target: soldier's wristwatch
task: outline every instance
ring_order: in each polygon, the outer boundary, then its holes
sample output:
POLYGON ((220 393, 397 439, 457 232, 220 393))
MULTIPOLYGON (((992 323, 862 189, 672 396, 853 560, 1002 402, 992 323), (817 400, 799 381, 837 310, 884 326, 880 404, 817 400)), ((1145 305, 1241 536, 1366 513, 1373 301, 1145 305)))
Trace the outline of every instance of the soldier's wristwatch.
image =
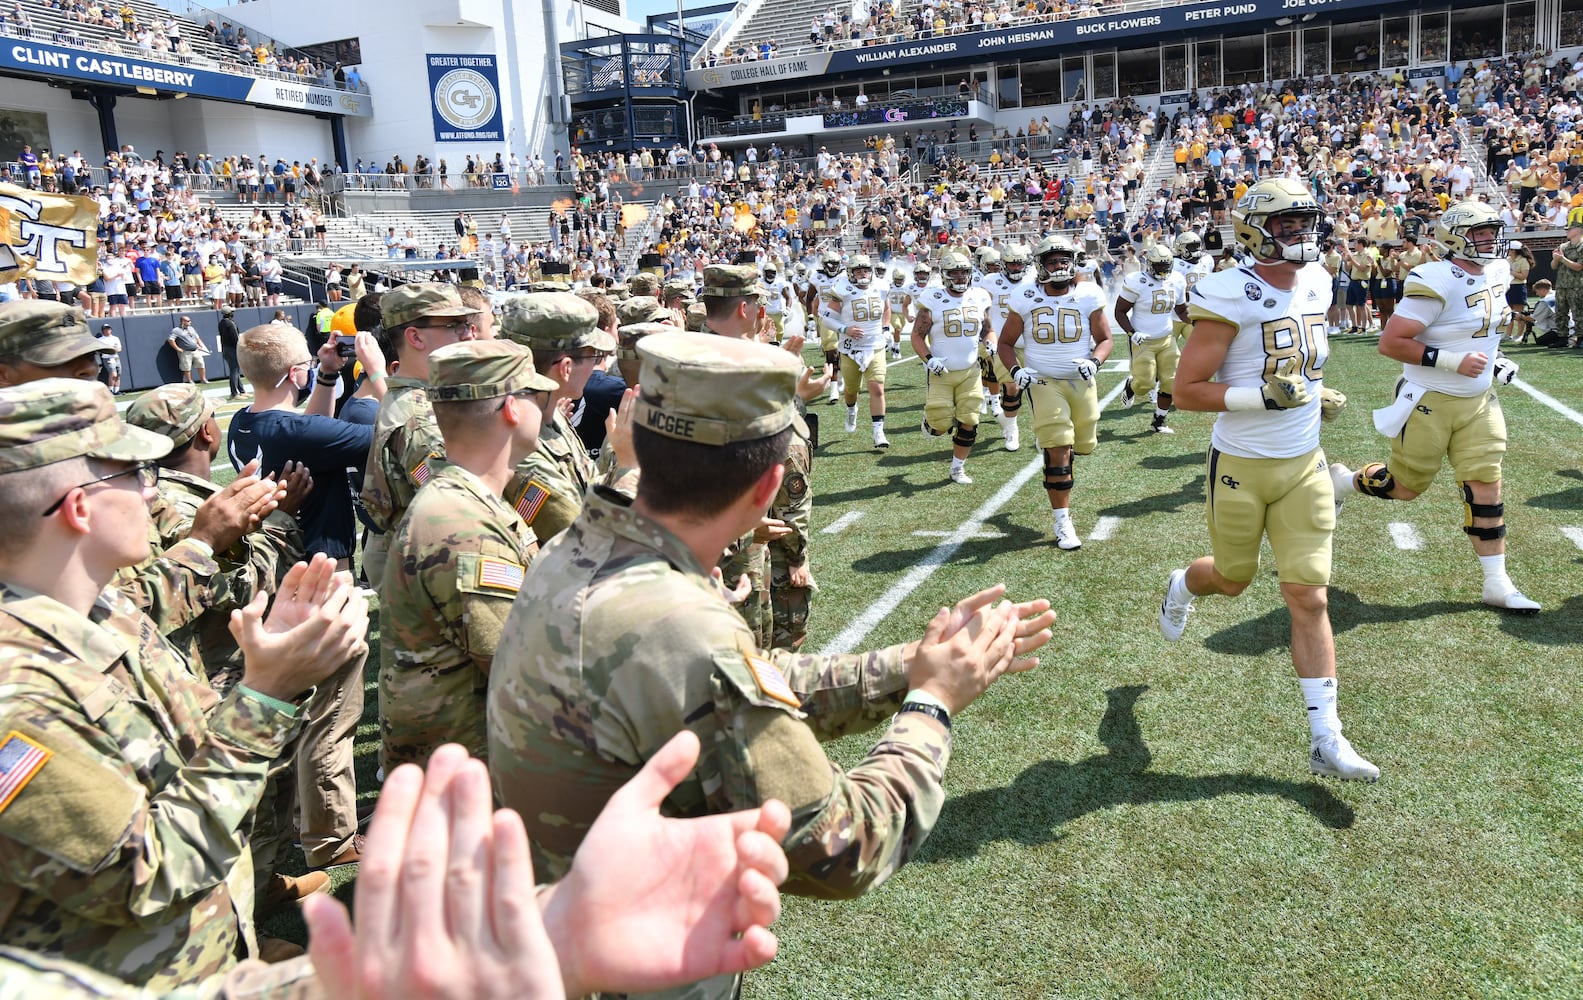
POLYGON ((915 695, 910 695, 898 711, 897 715, 912 712, 928 715, 943 725, 947 730, 951 730, 951 720, 949 711, 935 699, 921 700, 915 695))

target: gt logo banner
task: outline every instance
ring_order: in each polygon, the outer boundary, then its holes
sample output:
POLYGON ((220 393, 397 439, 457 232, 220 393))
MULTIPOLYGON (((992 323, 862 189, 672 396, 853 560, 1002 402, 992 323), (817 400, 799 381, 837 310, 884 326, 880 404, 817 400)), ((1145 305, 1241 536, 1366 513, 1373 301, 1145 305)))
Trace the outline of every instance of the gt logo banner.
POLYGON ((88 285, 97 277, 97 202, 87 198, 42 194, 10 185, 0 185, 0 264, 0 282, 13 282, 20 278, 37 277, 88 285))

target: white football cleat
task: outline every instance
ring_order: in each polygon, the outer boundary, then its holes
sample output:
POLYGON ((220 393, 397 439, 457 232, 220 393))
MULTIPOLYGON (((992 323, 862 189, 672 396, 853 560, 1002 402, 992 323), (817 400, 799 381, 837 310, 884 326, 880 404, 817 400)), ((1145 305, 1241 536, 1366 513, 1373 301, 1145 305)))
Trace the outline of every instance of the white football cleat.
POLYGON ((839 382, 838 380, 833 379, 830 383, 830 389, 828 399, 829 403, 833 404, 839 401, 841 397, 839 382))
POLYGON ((1329 473, 1333 484, 1335 509, 1338 517, 1342 508, 1345 496, 1354 491, 1355 472, 1341 463, 1332 463, 1329 467, 1329 473))
POLYGON ((873 424, 873 443, 875 448, 886 449, 890 446, 882 424, 873 424))
POLYGON ((1320 738, 1311 744, 1310 763, 1311 772, 1315 775, 1353 781, 1376 782, 1381 774, 1379 768, 1359 755, 1344 736, 1338 733, 1320 738))
POLYGON ((1005 451, 1016 452, 1020 447, 1020 433, 1016 417, 1008 417, 1003 415, 997 419, 1003 434, 1005 451))
POLYGON ((857 409, 856 405, 848 406, 845 418, 845 432, 850 433, 855 432, 857 424, 857 409))
POLYGON ((1539 604, 1525 597, 1510 581, 1484 584, 1482 599, 1485 604, 1504 610, 1526 615, 1536 614, 1542 608, 1539 604))
POLYGON ((1120 397, 1123 408, 1126 408, 1133 406, 1137 398, 1135 394, 1131 377, 1124 382, 1120 397))
POLYGON ((1063 520, 1055 521, 1054 531, 1057 547, 1066 551, 1073 551, 1081 548, 1082 544, 1075 529, 1072 519, 1069 517, 1063 520))
POLYGON ((1166 595, 1161 605, 1159 616, 1159 627, 1165 639, 1172 642, 1178 641, 1182 638, 1189 617, 1193 609, 1194 595, 1187 591, 1185 581, 1186 569, 1180 569, 1173 572, 1169 579, 1166 595), (1177 601, 1172 597, 1179 589, 1189 594, 1185 601, 1177 601))
POLYGON ((970 485, 975 481, 966 473, 965 466, 961 467, 952 467, 949 476, 952 481, 959 484, 970 485))
POLYGON ((900 359, 902 356, 902 350, 899 344, 893 344, 890 350, 890 359, 900 359))
POLYGON ((1150 430, 1155 433, 1173 435, 1175 433, 1174 429, 1168 426, 1165 417, 1156 415, 1151 421, 1150 430))
POLYGON ((998 394, 991 394, 987 396, 987 402, 989 410, 997 419, 1001 418, 1004 414, 1001 401, 998 394))

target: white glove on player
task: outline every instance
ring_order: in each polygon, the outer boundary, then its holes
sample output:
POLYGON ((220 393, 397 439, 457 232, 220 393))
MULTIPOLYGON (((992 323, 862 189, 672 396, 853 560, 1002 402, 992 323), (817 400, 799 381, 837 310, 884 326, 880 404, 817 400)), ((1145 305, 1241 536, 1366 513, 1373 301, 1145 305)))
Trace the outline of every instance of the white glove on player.
POLYGON ((936 357, 931 357, 925 364, 926 369, 931 375, 942 376, 947 373, 947 367, 943 359, 936 357))
POLYGON ((1012 372, 1012 380, 1019 388, 1025 390, 1042 381, 1034 372, 1024 367, 1018 366, 1012 372))
POLYGON ((1134 332, 1130 337, 1131 343, 1136 346, 1144 343, 1147 338, 1141 333, 1134 332))
POLYGON ((1073 362, 1074 371, 1077 376, 1086 381, 1091 381, 1096 377, 1098 370, 1098 362, 1092 358, 1081 358, 1073 362))
POLYGON ((1498 356, 1495 361, 1493 371, 1493 379, 1496 384, 1509 385, 1519 370, 1519 365, 1514 361, 1504 356, 1498 356))

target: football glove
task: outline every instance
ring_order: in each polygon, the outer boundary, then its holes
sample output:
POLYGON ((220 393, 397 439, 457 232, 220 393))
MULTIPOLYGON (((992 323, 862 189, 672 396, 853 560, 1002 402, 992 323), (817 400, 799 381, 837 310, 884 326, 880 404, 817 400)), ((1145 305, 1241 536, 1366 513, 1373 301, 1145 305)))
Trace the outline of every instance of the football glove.
POLYGON ((1494 362, 1493 375, 1494 382, 1501 385, 1509 385, 1519 370, 1518 363, 1504 356, 1498 356, 1494 362))
POLYGON ((943 359, 936 357, 931 357, 925 364, 926 369, 931 375, 942 376, 947 373, 947 366, 943 359))
POLYGON ((1320 396, 1322 408, 1321 412, 1322 420, 1326 422, 1334 421, 1345 407, 1348 399, 1343 393, 1326 387, 1322 387, 1320 396))
POLYGON ((1136 346, 1141 345, 1146 341, 1147 337, 1141 333, 1135 332, 1130 337, 1131 343, 1136 346))
POLYGON ((1280 410, 1304 406, 1313 400, 1308 390, 1305 379, 1298 370, 1299 358, 1290 357, 1277 368, 1274 374, 1266 379, 1261 391, 1266 410, 1280 410))
POLYGON ((1011 371, 1012 381, 1021 389, 1025 390, 1041 382, 1036 373, 1024 367, 1018 366, 1011 371))
POLYGON ((1093 358, 1081 358, 1073 362, 1074 372, 1085 381, 1091 381, 1096 377, 1099 367, 1097 360, 1093 358))

